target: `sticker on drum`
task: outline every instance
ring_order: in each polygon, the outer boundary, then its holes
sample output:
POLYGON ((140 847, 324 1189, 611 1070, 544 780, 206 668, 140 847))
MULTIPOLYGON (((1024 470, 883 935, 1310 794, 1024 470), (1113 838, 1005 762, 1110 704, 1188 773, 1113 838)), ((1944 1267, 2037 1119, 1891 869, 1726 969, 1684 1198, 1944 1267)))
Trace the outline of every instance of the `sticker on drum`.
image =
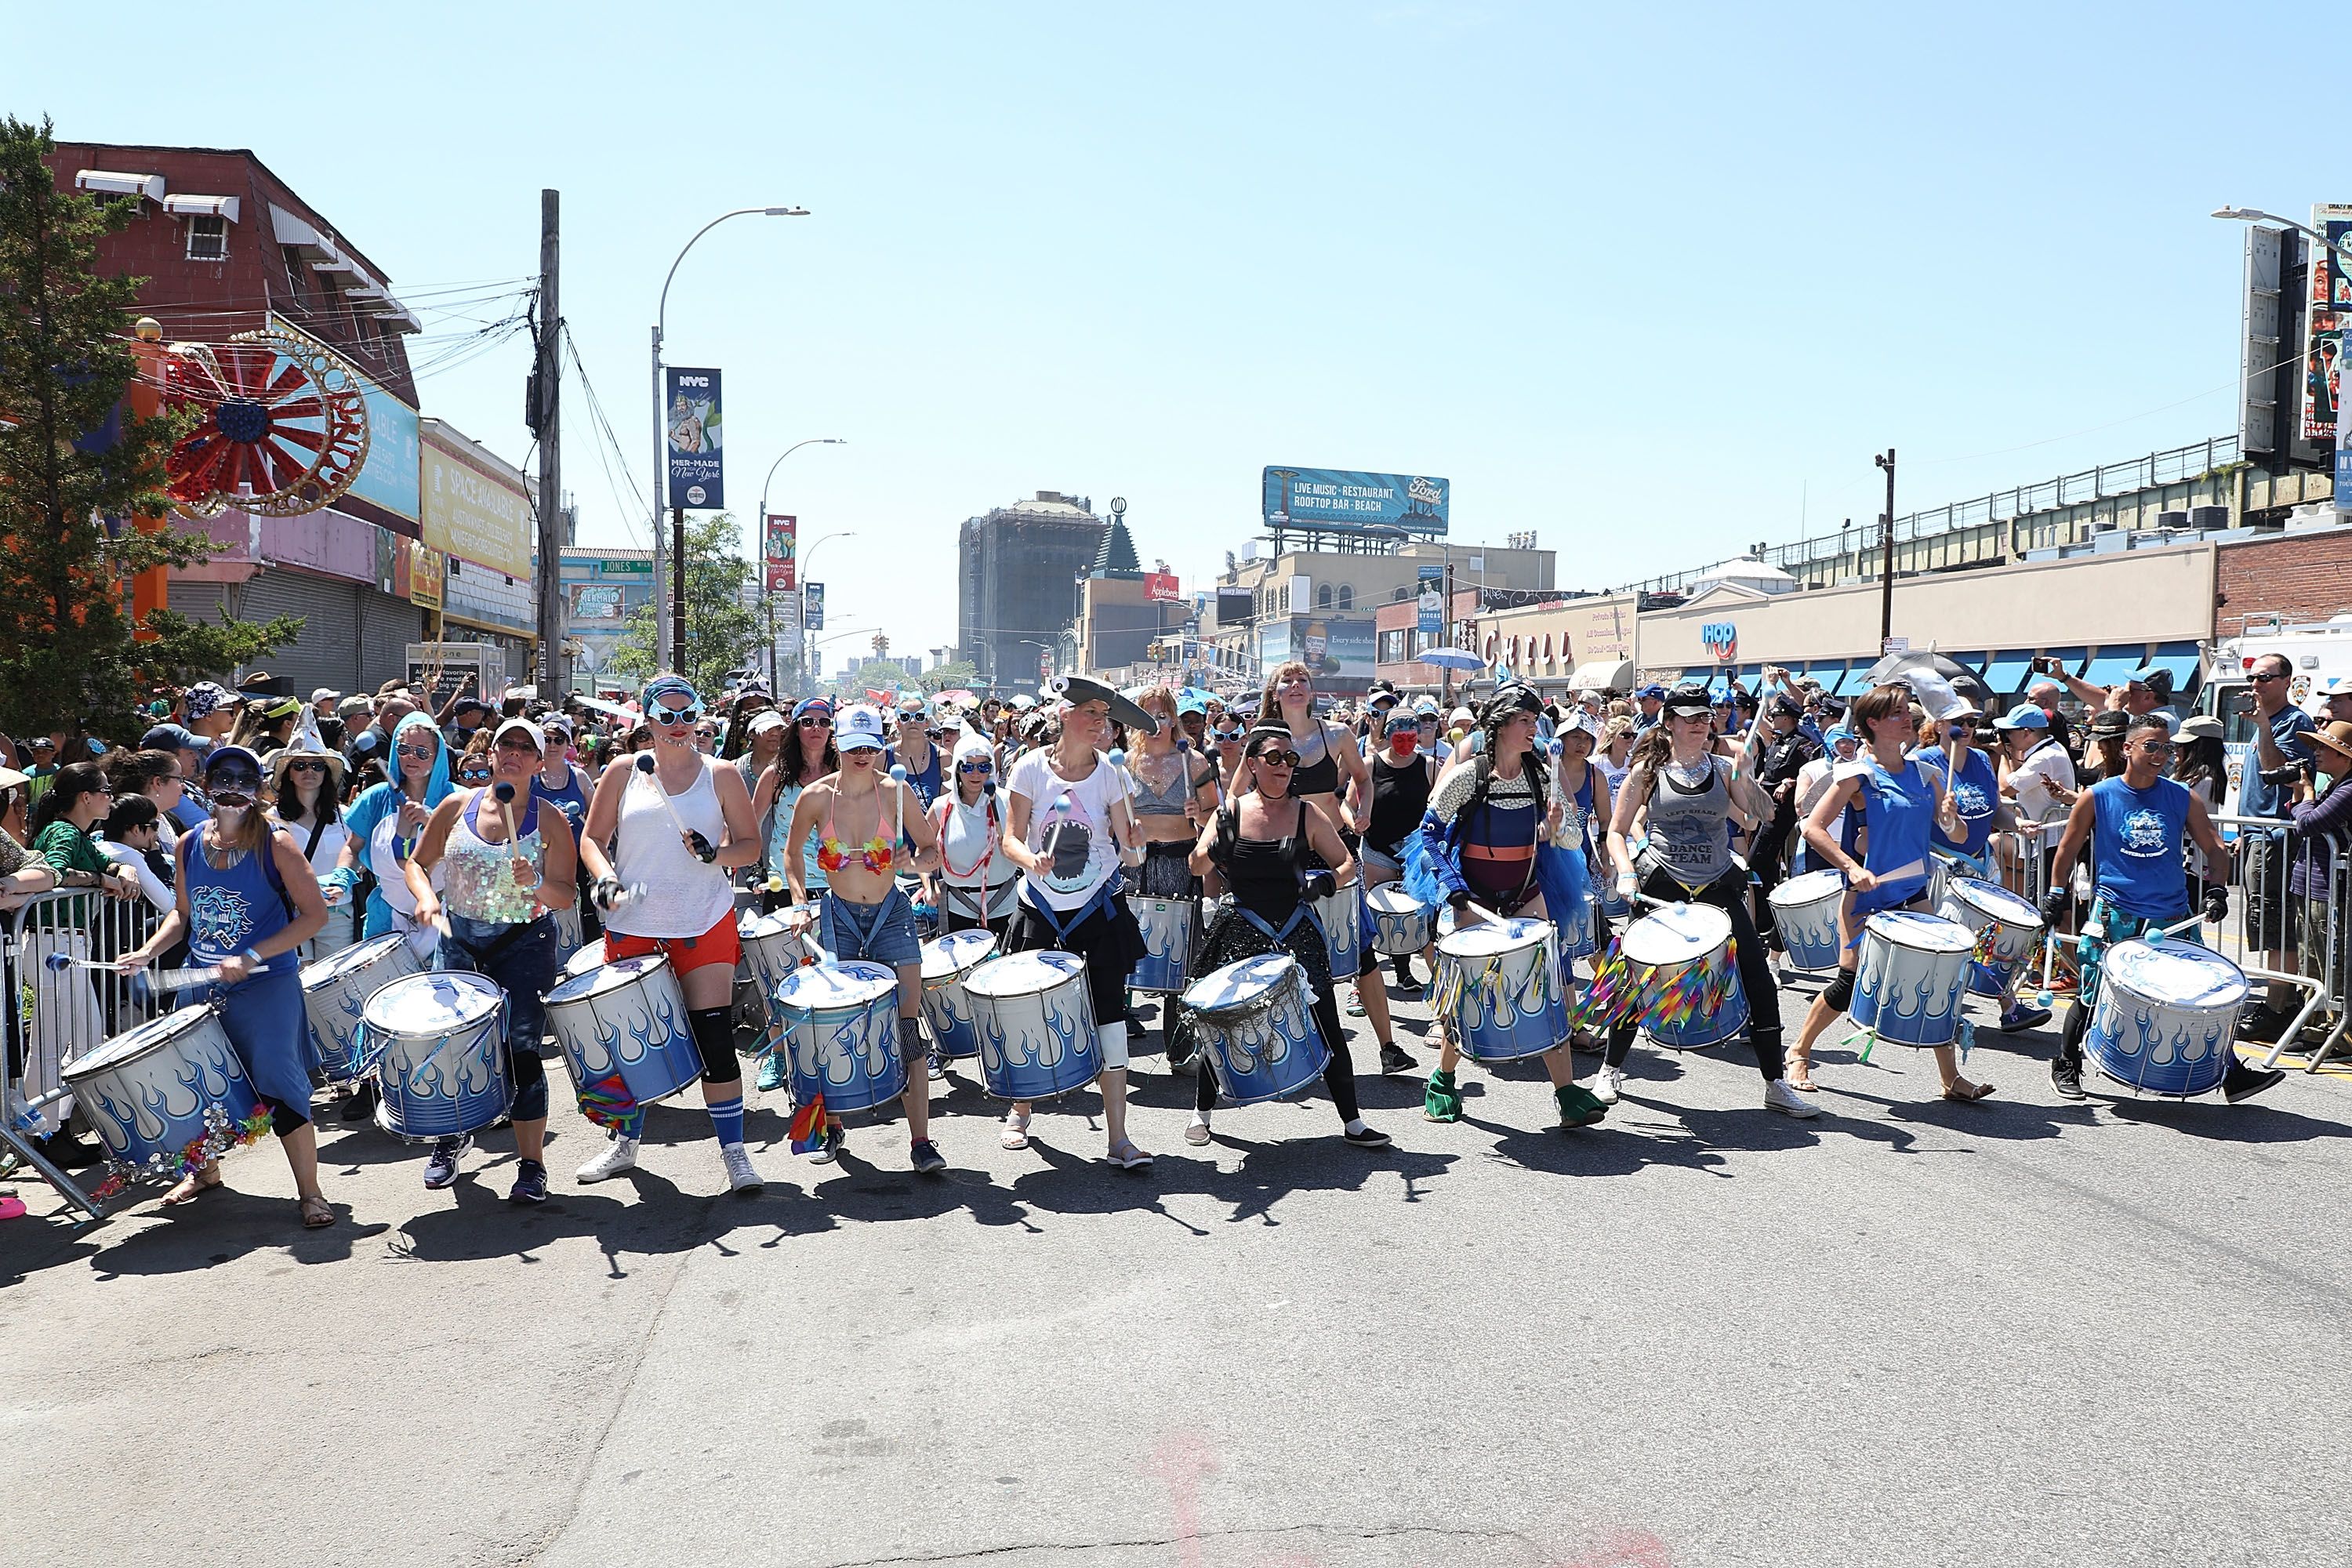
POLYGON ((461 1136, 486 1130, 508 1115, 512 1095, 505 1065, 506 995, 497 983, 472 972, 451 971, 413 974, 378 988, 362 1011, 373 1046, 381 1048, 376 1072, 381 1091, 376 1120, 381 1130, 411 1142, 461 1136))
POLYGON ((1201 979, 1185 991, 1182 999, 1202 1047, 1212 1052, 1217 1087, 1230 1103, 1244 1106, 1293 1096, 1311 1087, 1324 1072, 1330 1057, 1310 1014, 1304 968, 1287 953, 1269 953, 1231 963, 1201 979))
POLYGON ((357 1081, 367 1070, 369 1052, 362 1019, 365 1004, 381 985, 425 970, 404 933, 385 933, 303 966, 299 980, 310 1037, 312 1058, 331 1085, 357 1081))
POLYGON ((984 1088, 992 1097, 1012 1100, 1045 1100, 1087 1086, 1104 1070, 1084 960, 1055 949, 1005 954, 982 963, 965 982, 981 1042, 980 1055, 984 1088))
POLYGON ((871 1109, 888 1104, 902 1094, 908 1083, 899 1037, 896 970, 864 960, 800 967, 780 985, 775 1001, 784 1031, 794 1102, 805 1106, 821 1095, 828 1112, 871 1109))
POLYGON ((61 1080, 115 1163, 142 1177, 173 1181, 184 1173, 192 1144, 208 1157, 241 1141, 240 1130, 262 1112, 258 1098, 220 1021, 218 1007, 208 1005, 180 1009, 136 1027, 77 1058, 61 1070, 61 1080))
POLYGON ((1846 885, 1844 875, 1834 868, 1803 873, 1776 886, 1769 899, 1776 931, 1791 966, 1808 972, 1835 971, 1840 965, 1843 948, 1839 917, 1846 885))
POLYGON ((1664 906, 1633 923, 1620 942, 1619 952, 1639 1000, 1639 1019, 1644 1032, 1658 1045, 1685 1049, 1699 1048, 1730 1039, 1748 1026, 1751 1013, 1733 962, 1730 917, 1722 910, 1696 902, 1664 906))
POLYGON ((1467 925, 1438 939, 1439 1002, 1452 1020, 1463 1052, 1478 1061, 1509 1060, 1543 1053, 1568 1040, 1570 1030, 1553 927, 1549 921, 1509 919, 1467 925))
POLYGON ((607 1128, 639 1109, 681 1092, 701 1079, 703 1068, 680 985, 665 957, 657 953, 632 957, 561 980, 542 999, 546 1022, 557 1043, 584 1116, 607 1128))
POLYGON ((1391 882, 1375 889, 1366 895, 1366 903, 1375 926, 1374 950, 1384 956, 1410 956, 1422 952, 1433 940, 1433 922, 1431 910, 1418 902, 1401 884, 1391 882))
POLYGON ((954 1059, 977 1056, 980 1047, 972 1010, 962 984, 975 968, 994 955, 997 939, 993 932, 978 928, 951 932, 922 944, 923 1012, 934 1042, 942 1055, 954 1059))
POLYGON ((1915 911, 1895 910, 1872 915, 1865 923, 1849 1016, 1855 1025, 1874 1032, 1879 1039, 1916 1047, 1948 1047, 1958 1040, 1966 968, 1976 943, 1973 932, 1958 922, 1915 911))
POLYGON ((2084 1058, 2106 1077, 2137 1093, 2183 1099, 2219 1089, 2234 1058, 2233 1040, 2237 1021, 2252 993, 2243 973, 2226 957, 2192 942, 2130 940, 2110 948, 2100 960, 2097 999, 2084 1039, 2084 1058))

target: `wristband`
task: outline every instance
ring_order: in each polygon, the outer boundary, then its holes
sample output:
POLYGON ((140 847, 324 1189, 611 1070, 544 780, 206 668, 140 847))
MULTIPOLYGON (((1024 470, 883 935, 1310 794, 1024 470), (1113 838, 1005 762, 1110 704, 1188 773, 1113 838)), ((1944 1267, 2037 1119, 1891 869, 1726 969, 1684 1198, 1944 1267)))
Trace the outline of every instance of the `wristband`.
POLYGON ((259 967, 266 962, 254 948, 248 948, 237 956, 251 966, 259 967))

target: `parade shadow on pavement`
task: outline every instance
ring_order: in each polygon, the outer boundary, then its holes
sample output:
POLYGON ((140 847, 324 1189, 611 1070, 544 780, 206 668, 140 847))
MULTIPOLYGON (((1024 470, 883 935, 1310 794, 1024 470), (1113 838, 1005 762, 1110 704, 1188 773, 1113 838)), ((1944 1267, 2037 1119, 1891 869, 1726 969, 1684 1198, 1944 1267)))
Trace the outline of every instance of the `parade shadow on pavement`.
POLYGON ((2095 1089, 2092 1104, 2100 1104, 2121 1120, 2165 1128, 2186 1136, 2233 1143, 2286 1143, 2352 1137, 2352 1129, 2337 1122, 2318 1121, 2256 1100, 2236 1105, 2119 1099, 2101 1100, 2095 1089))
POLYGON ((25 1260, 23 1274, 67 1264, 86 1264, 98 1279, 178 1274, 233 1262, 256 1251, 281 1254, 294 1263, 311 1265, 347 1261, 360 1244, 387 1233, 388 1223, 356 1223, 349 1205, 333 1202, 339 1223, 318 1231, 302 1229, 295 1203, 287 1195, 248 1194, 226 1185, 208 1191, 192 1204, 168 1210, 156 1206, 157 1194, 102 1226, 76 1236, 58 1226, 47 1233, 56 1245, 52 1254, 25 1260))

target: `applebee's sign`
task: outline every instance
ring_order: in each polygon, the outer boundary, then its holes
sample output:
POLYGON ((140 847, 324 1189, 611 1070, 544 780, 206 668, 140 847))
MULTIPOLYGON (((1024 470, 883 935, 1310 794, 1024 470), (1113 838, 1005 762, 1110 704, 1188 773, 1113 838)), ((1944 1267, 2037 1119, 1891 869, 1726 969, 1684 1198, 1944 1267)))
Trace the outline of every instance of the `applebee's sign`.
POLYGON ((1700 632, 1701 640, 1718 662, 1731 662, 1737 657, 1737 635, 1735 623, 1726 621, 1703 623, 1700 632))

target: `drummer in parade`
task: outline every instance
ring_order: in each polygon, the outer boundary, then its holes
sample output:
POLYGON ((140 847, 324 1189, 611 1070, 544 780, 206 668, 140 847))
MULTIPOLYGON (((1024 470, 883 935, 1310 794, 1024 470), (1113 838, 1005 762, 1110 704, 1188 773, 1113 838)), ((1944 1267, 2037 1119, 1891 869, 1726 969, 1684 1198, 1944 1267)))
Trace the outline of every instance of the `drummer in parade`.
MULTIPOLYGON (((745 1149, 741 1071, 734 1048, 731 1002, 740 949, 730 872, 757 861, 761 852, 750 796, 738 770, 698 751, 696 728, 706 707, 688 681, 666 672, 646 683, 639 699, 653 745, 626 764, 606 767, 589 808, 580 848, 593 879, 592 896, 604 915, 606 961, 658 952, 666 955, 684 994, 690 1028, 704 1067, 703 1092, 730 1190, 755 1193, 763 1184, 745 1149)), ((635 1168, 645 1116, 640 1109, 619 1119, 605 1150, 576 1172, 583 1184, 602 1181, 635 1168)))
MULTIPOLYGON (((272 830, 262 806, 263 771, 258 758, 242 746, 215 749, 206 759, 202 780, 213 810, 209 820, 176 843, 176 904, 147 941, 122 955, 120 966, 128 973, 146 968, 185 936, 193 963, 216 967, 221 1025, 286 1152, 304 1228, 331 1226, 336 1217, 320 1185, 306 1018, 297 968, 298 950, 327 922, 326 901, 301 847, 282 829, 272 830)), ((163 1199, 168 1205, 183 1204, 223 1182, 215 1160, 187 1173, 163 1199)))
MULTIPOLYGON (((1403 875, 1404 845, 1421 823, 1439 771, 1436 760, 1422 749, 1423 721, 1420 712, 1397 702, 1375 705, 1375 723, 1382 727, 1380 745, 1370 763, 1372 805, 1362 841, 1363 877, 1368 890, 1399 880, 1403 875)), ((1401 953, 1392 958, 1399 993, 1412 996, 1421 989, 1411 969, 1412 954, 1401 953)), ((1381 1072, 1412 1071, 1413 1059, 1391 1042, 1381 1049, 1381 1072)), ((1434 946, 1423 950, 1434 975, 1434 946)))
POLYGON ((984 735, 967 729, 958 736, 952 754, 953 789, 944 791, 929 814, 939 846, 939 865, 931 874, 933 904, 940 910, 942 932, 985 928, 1002 937, 1009 925, 1021 870, 1003 849, 1004 822, 1010 797, 998 787, 996 750, 984 735))
MULTIPOLYGON (((1451 904, 1459 927, 1496 916, 1547 920, 1553 901, 1564 908, 1590 894, 1582 866, 1549 842, 1559 817, 1535 742, 1541 700, 1532 689, 1512 684, 1489 698, 1479 720, 1484 744, 1475 754, 1462 753, 1439 777, 1421 827, 1409 847, 1406 886, 1427 905, 1451 904)), ((1541 1056, 1564 1129, 1598 1122, 1607 1109, 1594 1095, 1575 1084, 1570 1049, 1565 1037, 1541 1056)), ((1455 1075, 1463 1047, 1452 1019, 1441 1013, 1441 1057, 1425 1087, 1424 1112, 1433 1122, 1459 1121, 1464 1107, 1455 1075)))
MULTIPOLYGON (((1128 1027, 1124 1020, 1127 978, 1148 952, 1137 919, 1123 895, 1122 867, 1139 867, 1145 858, 1124 775, 1102 755, 1114 717, 1134 731, 1151 732, 1158 721, 1108 686, 1085 677, 1058 677, 1060 732, 1054 744, 1027 752, 1014 764, 1009 783, 1011 804, 1003 847, 1024 875, 1004 951, 1060 949, 1084 960, 1102 1064, 1101 1089, 1109 1157, 1125 1170, 1149 1167, 1152 1158, 1129 1137, 1127 1126, 1128 1027)), ((1033 1106, 1016 1100, 1005 1116, 1001 1141, 1009 1148, 1026 1147, 1033 1106)))
MULTIPOLYGON (((1838 767, 1832 784, 1805 820, 1804 836, 1816 859, 1843 873, 1849 887, 1840 910, 1841 964, 1831 984, 1813 1001, 1807 1014, 1796 1055, 1794 1087, 1811 1090, 1810 1070, 1811 1045, 1853 1000, 1864 923, 1877 911, 1926 908, 1932 830, 1937 827, 1950 839, 1960 837, 1960 819, 1945 783, 1948 773, 1929 768, 1911 756, 1918 729, 1906 688, 1883 684, 1853 701, 1846 719, 1861 743, 1855 762, 1838 767), (1833 835, 1834 825, 1851 806, 1865 841, 1861 856, 1833 835)), ((1960 1076, 1952 1045, 1932 1046, 1945 1100, 1971 1103, 1991 1093, 1993 1085, 1975 1083, 1960 1076)))
MULTIPOLYGON (((835 963, 860 960, 896 970, 898 988, 898 1047, 908 1079, 903 1097, 910 1140, 910 1163, 919 1173, 943 1172, 948 1163, 929 1137, 929 1076, 923 1046, 921 949, 913 904, 897 881, 901 869, 928 870, 935 859, 938 837, 910 784, 883 775, 884 721, 878 708, 857 704, 842 712, 835 734, 841 771, 805 786, 793 805, 782 860, 794 907, 803 926, 812 916, 819 921, 819 941, 835 963), (821 904, 811 910, 802 849, 814 835, 816 862, 827 879, 821 904)), ((829 1117, 814 1160, 820 1164, 836 1160, 845 1139, 839 1119, 829 1117)))
MULTIPOLYGON (((1980 878, 1990 881, 1996 875, 1990 850, 1995 831, 2011 832, 2018 826, 2013 810, 2000 793, 2000 780, 1991 757, 1973 742, 1986 723, 1982 709, 1964 698, 1962 707, 1940 721, 1947 746, 1923 744, 1913 752, 1914 760, 1942 775, 1961 828, 1958 834, 1947 834, 1939 823, 1932 833, 1935 853, 1961 864, 1980 878), (1956 755, 1959 763, 1956 773, 1951 763, 1956 755)), ((2017 992, 2026 966, 2018 963, 2006 969, 1999 999, 2000 1033, 2017 1033, 2049 1022, 2051 1010, 2021 1002, 2017 992)))
MULTIPOLYGON (((2113 945, 2180 924, 2189 919, 2188 883, 2183 872, 2185 842, 2193 842, 2210 865, 2228 865, 2230 853, 2202 799, 2186 786, 2162 775, 2177 750, 2170 726, 2154 713, 2134 719, 2124 739, 2124 772, 2084 789, 2076 798, 2059 845, 2042 912, 2054 924, 2073 907, 2072 872, 2086 844, 2091 851, 2095 892, 2078 940, 2079 988, 2050 1071, 2053 1089, 2063 1099, 2083 1100, 2084 1039, 2098 992, 2101 958, 2113 945)), ((2280 1069, 2262 1069, 2235 1058, 2233 1053, 2221 1087, 2231 1103, 2271 1088, 2285 1076, 2280 1069)), ((2217 924, 2228 915, 2228 890, 2215 885, 2201 911, 2206 921, 2217 924)), ((2194 925, 2173 934, 2175 940, 2200 942, 2194 925)))
MULTIPOLYGON (((1631 905, 1637 896, 1662 902, 1695 901, 1712 905, 1728 916, 1739 982, 1750 1011, 1749 1041, 1758 1069, 1764 1079, 1766 1109, 1795 1118, 1812 1118, 1818 1110, 1784 1075, 1783 1030, 1775 980, 1748 905, 1748 874, 1730 853, 1732 827, 1751 828, 1769 820, 1772 801, 1735 763, 1710 750, 1708 698, 1703 688, 1683 684, 1662 699, 1661 721, 1637 739, 1623 784, 1613 801, 1607 839, 1619 897, 1631 905), (1637 816, 1645 822, 1646 837, 1638 855, 1633 847, 1637 816)), ((1622 1091, 1622 1067, 1641 1023, 1637 1018, 1619 1018, 1611 1027, 1602 1066, 1595 1071, 1591 1092, 1603 1104, 1613 1103, 1622 1091)))
MULTIPOLYGON (((1144 859, 1138 870, 1139 894, 1147 900, 1198 902, 1203 884, 1187 862, 1203 825, 1215 813, 1219 802, 1217 770, 1193 751, 1180 727, 1176 695, 1171 688, 1160 686, 1144 689, 1134 698, 1139 707, 1158 721, 1158 731, 1142 734, 1127 756, 1126 767, 1133 785, 1129 802, 1143 843, 1144 859)), ((1171 1056, 1169 1064, 1173 1070, 1185 1070, 1190 1061, 1171 1056)))
MULTIPOLYGON (((1264 719, 1248 732, 1241 793, 1210 817, 1189 858, 1195 876, 1221 872, 1234 900, 1208 927, 1198 964, 1204 975, 1248 958, 1285 952, 1303 968, 1313 1000, 1308 1009, 1329 1056, 1322 1078, 1342 1123, 1342 1138, 1352 1146, 1384 1147, 1391 1139, 1364 1122, 1356 1097, 1353 1065, 1335 999, 1336 980, 1330 972, 1328 942, 1307 904, 1354 876, 1355 868, 1329 818, 1290 795, 1288 788, 1300 763, 1287 727, 1264 719), (1330 868, 1307 869, 1310 847, 1330 868)), ((1211 1142, 1211 1112, 1219 1089, 1215 1051, 1202 1050, 1187 1142, 1198 1146, 1211 1142)))
MULTIPOLYGON (((552 911, 571 907, 576 899, 574 841, 566 814, 533 790, 548 742, 535 723, 515 717, 499 722, 491 743, 491 777, 448 795, 430 818, 404 868, 420 922, 444 932, 438 968, 480 973, 505 990, 508 1003, 505 1068, 513 1095, 509 1114, 517 1147, 519 1171, 508 1195, 511 1203, 534 1205, 547 1197, 543 1156, 550 1093, 538 1046, 545 1031, 541 998, 556 981, 560 939, 552 911), (436 867, 446 886, 437 893, 434 886, 436 867)), ((470 1136, 439 1138, 428 1157, 423 1182, 432 1191, 451 1185, 470 1136)))

